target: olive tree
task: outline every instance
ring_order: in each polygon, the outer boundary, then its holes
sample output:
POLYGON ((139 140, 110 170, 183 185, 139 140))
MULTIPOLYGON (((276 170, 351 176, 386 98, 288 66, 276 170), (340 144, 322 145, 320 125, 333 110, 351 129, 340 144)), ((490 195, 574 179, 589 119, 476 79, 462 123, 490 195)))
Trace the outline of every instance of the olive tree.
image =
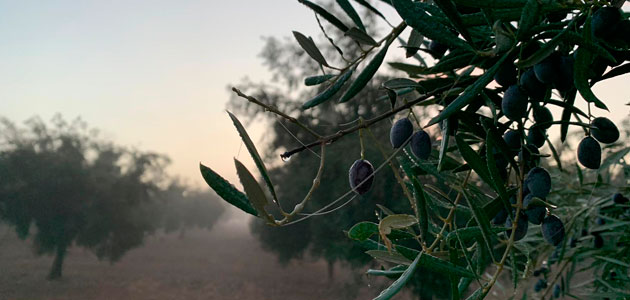
MULTIPOLYGON (((321 73, 304 78, 306 86, 321 85, 320 93, 300 103, 301 112, 287 111, 261 97, 233 88, 235 95, 294 126, 304 142, 281 153, 281 159, 315 155, 320 163, 312 170, 301 170, 299 176, 313 175, 312 185, 304 188, 302 200, 285 200, 277 190, 260 155, 237 116, 229 113, 263 180, 266 191, 240 161, 234 159, 244 194, 207 166, 200 165, 203 178, 223 199, 273 227, 291 226, 302 221, 326 222, 324 215, 337 211, 339 203, 359 197, 362 202, 381 201, 369 192, 384 168, 390 168, 403 196, 399 204, 377 206, 378 221, 363 220, 350 228, 339 228, 387 268, 368 270, 368 274, 397 279, 375 299, 390 299, 420 270, 449 278, 451 299, 482 299, 492 290, 503 272, 511 273, 513 293, 544 298, 564 295, 576 297, 629 297, 627 267, 630 263, 627 226, 630 167, 628 160, 627 132, 622 132, 606 116, 607 104, 590 90, 595 83, 629 73, 630 43, 630 15, 619 8, 624 1, 581 2, 524 0, 498 1, 447 0, 430 3, 402 0, 380 1, 394 8, 403 20, 382 36, 371 35, 350 1, 336 1, 347 17, 340 17, 312 1, 298 1, 314 11, 318 22, 326 21, 333 29, 344 33, 345 39, 334 40, 324 33, 343 61, 329 59, 336 53, 321 52, 313 39, 294 31, 297 43, 319 66, 321 73), (349 185, 333 200, 312 212, 304 212, 317 194, 331 160, 326 150, 354 136, 356 161, 348 166, 349 185), (388 52, 397 51, 392 45, 401 39, 408 60, 387 62, 389 66, 408 75, 382 82, 383 96, 362 93, 382 67, 388 52), (561 142, 569 143, 569 127, 581 128, 575 161, 567 162, 548 137, 547 131, 558 128, 561 142), (338 130, 326 134, 303 118, 330 122, 324 111, 333 105, 355 122, 331 124, 338 130), (389 133, 390 144, 376 154, 365 151, 377 127, 394 121, 389 133), (376 115, 348 108, 354 102, 361 102, 372 108, 387 102, 376 115), (586 272, 594 279, 573 287, 579 272, 586 272), (428 120, 419 117, 419 109, 437 111, 428 120), (350 39, 359 52, 343 52, 350 39), (588 104, 585 112, 575 104, 582 99, 588 104), (382 155, 382 162, 376 165, 373 155, 382 155), (552 115, 551 107, 560 109, 562 114, 552 115), (409 33, 406 41, 401 36, 406 29, 409 33), (408 205, 407 209, 398 208, 401 203, 408 205)), ((356 1, 366 12, 384 18, 377 8, 365 1, 356 1)))

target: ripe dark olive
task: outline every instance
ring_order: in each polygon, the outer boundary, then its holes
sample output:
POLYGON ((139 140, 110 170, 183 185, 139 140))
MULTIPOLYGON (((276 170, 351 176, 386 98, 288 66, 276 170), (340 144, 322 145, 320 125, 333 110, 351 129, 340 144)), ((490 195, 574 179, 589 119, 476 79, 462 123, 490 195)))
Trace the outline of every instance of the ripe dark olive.
POLYGON ((556 284, 554 287, 553 293, 553 297, 555 298, 559 298, 561 294, 561 288, 559 284, 556 284))
POLYGON ((611 38, 612 38, 612 42, 618 45, 619 45, 623 46, 619 48, 625 48, 630 46, 630 20, 623 20, 617 24, 613 30, 614 34, 611 38))
POLYGON ((394 123, 390 131, 390 141, 393 148, 397 148, 401 147, 404 143, 413 133, 413 125, 408 118, 402 118, 394 123))
POLYGON ((564 238, 565 234, 564 226, 562 222, 558 217, 554 215, 550 215, 545 218, 544 219, 541 226, 542 234, 545 241, 555 246, 557 246, 561 243, 564 238))
POLYGON ((505 224, 507 216, 508 216, 507 212, 505 209, 501 209, 497 214, 492 220, 492 222, 494 225, 498 225, 505 224))
POLYGON ((528 173, 524 182, 530 190, 530 194, 541 199, 545 199, 549 193, 551 189, 551 178, 548 172, 544 168, 538 167, 533 167, 528 173))
POLYGON ((442 58, 447 50, 449 48, 445 45, 436 41, 432 40, 430 43, 428 48, 431 55, 436 59, 442 58))
POLYGON ((425 160, 429 158, 431 151, 431 144, 432 144, 430 136, 423 130, 419 130, 412 135, 410 143, 412 152, 415 157, 419 159, 425 160))
POLYGON ((536 126, 542 129, 547 129, 551 127, 551 122, 553 122, 553 116, 549 109, 547 107, 543 106, 536 106, 533 110, 533 115, 536 126))
POLYGON ((537 148, 541 148, 545 143, 546 139, 546 134, 545 130, 536 126, 532 126, 528 131, 527 140, 528 143, 537 147, 537 148))
POLYGON ((525 171, 527 172, 532 168, 537 167, 540 162, 540 152, 535 146, 528 144, 521 148, 521 150, 518 155, 519 161, 524 161, 525 165, 525 171))
POLYGON ((519 121, 526 117, 527 113, 527 109, 528 101, 527 97, 520 88, 516 85, 511 85, 504 93, 504 94, 501 106, 502 106, 502 110, 506 117, 513 121, 519 121))
POLYGON ((596 218, 596 224, 602 226, 600 225, 605 225, 605 223, 606 223, 604 219, 600 217, 596 218))
POLYGON ((593 233, 593 246, 598 249, 603 247, 604 245, 604 241, 602 236, 598 233, 593 233))
POLYGON ((546 214, 546 208, 543 206, 537 206, 532 204, 532 201, 535 196, 532 194, 528 194, 523 200, 523 204, 524 212, 529 222, 535 225, 540 225, 542 222, 546 214))
POLYGON ((558 75, 555 79, 553 83, 555 88, 562 93, 567 92, 575 87, 574 82, 574 55, 569 55, 567 56, 561 56, 559 60, 558 75))
POLYGON ((556 81, 556 79, 559 75, 559 71, 561 63, 559 54, 556 51, 542 61, 533 67, 536 78, 541 82, 545 84, 551 84, 556 81))
POLYGON ((540 101, 544 99, 546 93, 547 87, 544 83, 541 82, 537 79, 533 69, 530 69, 521 74, 519 84, 525 92, 531 99, 533 101, 540 101))
POLYGON ((597 141, 593 137, 587 136, 579 143, 577 151, 577 157, 579 162, 585 167, 591 169, 598 169, 601 164, 601 147, 597 141))
POLYGON ((500 85, 504 87, 508 87, 517 83, 517 71, 515 66, 512 61, 505 61, 498 69, 494 76, 494 80, 500 85))
POLYGON ((608 144, 616 142, 620 138, 620 133, 616 125, 612 121, 607 118, 603 117, 599 117, 592 120, 591 125, 591 132, 592 136, 600 142, 608 144))
POLYGON ((546 280, 544 279, 539 279, 536 284, 535 283, 534 290, 535 292, 539 292, 544 289, 547 288, 548 285, 546 280))
POLYGON ((357 194, 362 195, 369 191, 372 185, 374 177, 374 169, 372 165, 369 161, 365 160, 356 160, 350 168, 349 171, 349 180, 350 186, 357 194))
POLYGON ((507 130, 503 136, 503 138, 506 143, 510 149, 514 150, 514 154, 515 153, 521 148, 521 140, 519 132, 515 130, 507 130))
POLYGON ((625 197, 621 194, 619 193, 617 193, 613 195, 612 198, 614 202, 614 203, 619 204, 624 204, 629 202, 630 200, 630 199, 629 199, 625 197))
POLYGON ((611 36, 613 32, 612 30, 621 20, 621 10, 617 8, 613 7, 602 7, 593 13, 592 18, 591 25, 591 29, 592 35, 598 38, 605 38, 611 36))
MULTIPOLYGON (((514 241, 516 241, 520 240, 525 237, 526 234, 528 229, 528 224, 527 217, 522 211, 519 215, 516 228, 514 239, 514 241)), ((512 230, 511 231, 512 225, 512 220, 509 216, 505 223, 505 227, 511 228, 506 231, 506 233, 508 238, 510 237, 512 230)))

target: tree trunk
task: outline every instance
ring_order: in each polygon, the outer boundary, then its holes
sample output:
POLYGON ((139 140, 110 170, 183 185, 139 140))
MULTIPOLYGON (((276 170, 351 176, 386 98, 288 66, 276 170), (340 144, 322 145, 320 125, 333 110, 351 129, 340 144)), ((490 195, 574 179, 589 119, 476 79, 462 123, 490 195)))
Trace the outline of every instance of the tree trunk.
POLYGON ((59 245, 57 248, 56 254, 49 274, 48 277, 49 280, 53 280, 61 278, 62 274, 62 267, 63 263, 66 253, 66 246, 59 245))

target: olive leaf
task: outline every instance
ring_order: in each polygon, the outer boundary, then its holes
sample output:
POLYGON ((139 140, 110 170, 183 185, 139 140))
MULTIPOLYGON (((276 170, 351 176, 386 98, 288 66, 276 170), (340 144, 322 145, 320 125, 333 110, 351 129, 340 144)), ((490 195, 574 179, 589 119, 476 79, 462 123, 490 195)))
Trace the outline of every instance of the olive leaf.
POLYGON ((319 63, 325 66, 330 67, 326 60, 311 38, 306 36, 299 32, 293 30, 293 35, 298 42, 302 49, 312 58, 319 63))
POLYGON ((392 244, 387 235, 391 233, 393 229, 397 229, 406 228, 419 222, 414 216, 402 214, 397 214, 395 215, 390 215, 384 218, 379 222, 378 229, 380 235, 388 250, 391 252, 392 244))
POLYGON ((239 161, 235 158, 234 160, 238 176, 243 186, 248 198, 253 206, 258 212, 261 217, 271 224, 274 224, 275 222, 272 216, 267 213, 265 207, 269 203, 262 189, 254 177, 244 165, 239 161))
POLYGON ((230 183, 218 174, 208 167, 200 163, 200 169, 202 176, 206 182, 222 199, 245 212, 255 216, 259 216, 256 210, 252 205, 246 195, 238 190, 230 183))

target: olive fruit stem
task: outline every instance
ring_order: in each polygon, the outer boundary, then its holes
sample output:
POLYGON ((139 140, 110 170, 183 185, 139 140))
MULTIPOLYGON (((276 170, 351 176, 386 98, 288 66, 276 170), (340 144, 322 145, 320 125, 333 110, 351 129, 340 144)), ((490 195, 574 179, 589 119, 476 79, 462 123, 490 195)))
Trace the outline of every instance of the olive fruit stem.
MULTIPOLYGON (((418 209, 414 199, 411 193, 407 187, 399 171, 395 166, 391 159, 388 163, 397 181, 401 187, 405 195, 409 201, 412 208, 417 219, 420 220, 418 209)), ((377 148, 382 155, 384 159, 388 158, 387 154, 381 144, 369 128, 366 128, 367 132, 373 140, 377 148)), ((415 238, 422 247, 425 252, 427 250, 425 241, 421 241, 419 237, 414 233, 415 238)), ((395 157, 392 159, 396 159, 395 157)), ((411 139, 411 137, 408 138, 411 139)))
MULTIPOLYGON (((363 139, 363 130, 365 129, 360 129, 359 132, 360 150, 360 154, 361 160, 364 160, 365 158, 365 149, 363 139)), ((359 125, 363 123, 364 119, 361 117, 359 117, 359 125)))
POLYGON ((311 199, 314 192, 319 186, 325 163, 325 143, 321 143, 321 154, 320 165, 317 172, 316 176, 313 181, 312 185, 304 199, 298 204, 294 208, 292 212, 285 215, 283 219, 279 221, 275 221, 275 225, 283 225, 289 222, 293 217, 301 212, 304 208, 309 200, 311 199))
POLYGON ((394 115, 401 111, 411 108, 411 107, 424 101, 431 101, 436 100, 431 98, 448 91, 459 85, 464 85, 468 84, 470 80, 463 80, 455 85, 451 84, 437 88, 432 91, 427 93, 392 110, 371 119, 365 120, 364 124, 358 124, 350 128, 341 130, 334 134, 322 137, 318 137, 318 140, 291 150, 281 154, 281 157, 288 158, 294 154, 298 153, 307 149, 318 145, 323 142, 329 144, 346 135, 354 132, 360 129, 369 127, 376 123, 377 123, 394 115))

